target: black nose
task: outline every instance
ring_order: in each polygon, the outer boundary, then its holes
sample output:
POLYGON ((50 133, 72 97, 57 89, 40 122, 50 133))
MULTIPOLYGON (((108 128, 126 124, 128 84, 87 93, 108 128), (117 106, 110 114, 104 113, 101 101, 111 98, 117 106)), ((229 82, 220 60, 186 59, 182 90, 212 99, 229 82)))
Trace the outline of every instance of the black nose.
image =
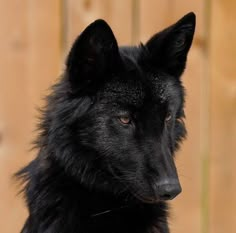
POLYGON ((174 181, 170 182, 172 183, 166 182, 162 184, 158 185, 159 196, 161 200, 170 200, 176 197, 182 190, 180 185, 178 181, 172 182, 174 181))

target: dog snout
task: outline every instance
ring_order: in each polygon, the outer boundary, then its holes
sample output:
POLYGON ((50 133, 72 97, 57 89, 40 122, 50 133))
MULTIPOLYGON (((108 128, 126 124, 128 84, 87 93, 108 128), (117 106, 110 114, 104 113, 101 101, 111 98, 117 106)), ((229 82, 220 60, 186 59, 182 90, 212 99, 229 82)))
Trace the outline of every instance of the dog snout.
POLYGON ((180 184, 178 180, 176 178, 175 180, 171 179, 170 180, 166 180, 161 182, 162 183, 157 184, 157 189, 158 195, 161 200, 170 200, 174 199, 177 195, 181 193, 182 189, 180 184))

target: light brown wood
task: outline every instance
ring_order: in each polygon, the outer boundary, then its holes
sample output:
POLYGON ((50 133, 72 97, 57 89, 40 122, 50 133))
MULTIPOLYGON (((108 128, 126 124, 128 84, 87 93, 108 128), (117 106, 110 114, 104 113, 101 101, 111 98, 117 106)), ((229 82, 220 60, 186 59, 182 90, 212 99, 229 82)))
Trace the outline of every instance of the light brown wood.
POLYGON ((210 73, 211 95, 211 105, 210 112, 211 116, 210 133, 211 138, 210 143, 210 203, 210 233, 220 233, 225 232, 230 233, 234 233, 236 228, 236 181, 235 177, 236 157, 236 59, 236 26, 236 16, 235 12, 236 6, 236 2, 232 0, 226 1, 221 0, 217 1, 212 1, 211 18, 210 24, 211 28, 210 45, 210 73))
POLYGON ((28 50, 28 40, 27 35, 28 31, 27 24, 27 5, 23 4, 19 1, 10 1, 6 2, 0 1, 0 42, 1 40, 0 47, 1 54, 0 63, 0 134, 1 136, 0 149, 0 223, 2 232, 10 233, 19 231, 20 226, 23 222, 26 212, 23 207, 23 202, 16 198, 17 191, 14 188, 11 179, 12 175, 24 159, 27 142, 30 136, 25 132, 29 130, 29 112, 27 106, 27 87, 25 86, 27 73, 27 63, 25 58, 28 50))
POLYGON ((1 137, 0 146, 0 220, 1 232, 8 233, 15 233, 19 232, 27 215, 26 209, 24 207, 22 198, 16 196, 18 189, 11 177, 17 170, 28 162, 32 157, 34 153, 29 151, 34 135, 32 132, 35 128, 36 116, 35 106, 40 106, 42 97, 49 85, 59 74, 60 56, 60 6, 59 1, 24 1, 15 0, 11 1, 0 1, 0 49, 1 53, 0 66, 0 133, 1 137))
POLYGON ((144 43, 145 42, 155 33, 156 33, 173 23, 172 18, 172 14, 170 14, 171 4, 168 2, 170 1, 154 0, 147 1, 143 0, 140 0, 140 17, 139 15, 140 21, 140 30, 139 28, 140 34, 140 41, 144 43))

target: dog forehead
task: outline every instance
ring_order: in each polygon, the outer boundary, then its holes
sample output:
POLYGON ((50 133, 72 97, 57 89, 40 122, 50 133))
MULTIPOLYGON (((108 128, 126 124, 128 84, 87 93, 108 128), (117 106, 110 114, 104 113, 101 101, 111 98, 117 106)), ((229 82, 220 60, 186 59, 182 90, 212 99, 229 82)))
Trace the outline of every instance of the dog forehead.
POLYGON ((150 87, 150 91, 152 96, 157 99, 161 103, 168 103, 171 105, 175 104, 174 105, 178 106, 179 105, 182 98, 183 92, 184 92, 181 83, 176 78, 166 74, 160 72, 158 73, 149 73, 148 75, 148 79, 149 79, 151 84, 150 87))
POLYGON ((139 80, 131 79, 125 79, 124 77, 120 78, 118 77, 113 80, 105 84, 104 88, 103 89, 100 93, 100 97, 105 101, 109 103, 120 102, 118 103, 124 104, 138 106, 142 104, 145 97, 145 89, 143 85, 139 80))
POLYGON ((166 78, 159 74, 150 73, 148 75, 147 74, 150 85, 149 86, 150 90, 150 94, 151 94, 153 98, 160 100, 160 102, 164 102, 168 100, 169 95, 169 91, 168 90, 171 84, 171 81, 168 81, 166 78))
POLYGON ((143 106, 144 103, 149 102, 149 104, 154 104, 155 106, 158 104, 169 103, 178 101, 180 93, 179 92, 179 88, 176 82, 175 78, 165 74, 154 72, 156 73, 148 72, 139 72, 134 70, 132 71, 123 73, 114 77, 108 82, 103 87, 99 94, 100 100, 105 103, 127 105, 133 106, 138 108, 143 106))

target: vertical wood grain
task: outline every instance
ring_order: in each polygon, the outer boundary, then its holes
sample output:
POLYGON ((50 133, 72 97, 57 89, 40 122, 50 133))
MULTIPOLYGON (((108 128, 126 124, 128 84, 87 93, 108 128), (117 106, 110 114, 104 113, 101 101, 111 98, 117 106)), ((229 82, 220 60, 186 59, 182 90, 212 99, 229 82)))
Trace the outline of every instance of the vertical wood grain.
POLYGON ((36 115, 35 107, 42 104, 41 99, 51 81, 55 79, 59 74, 60 54, 60 5, 58 0, 49 1, 45 0, 41 1, 11 0, 13 1, 0 1, 0 49, 1 53, 0 66, 0 133, 1 137, 0 144, 0 182, 1 186, 0 193, 0 220, 1 232, 10 233, 19 232, 27 215, 26 209, 23 206, 23 201, 20 197, 16 197, 18 190, 11 177, 19 168, 27 163, 32 157, 34 153, 29 151, 34 136, 33 131, 35 129, 36 115))
POLYGON ((1 135, 0 147, 0 224, 2 232, 10 233, 19 231, 20 225, 23 223, 26 212, 23 208, 22 202, 16 198, 16 190, 12 187, 11 176, 20 163, 24 158, 27 146, 26 146, 29 136, 25 133, 29 128, 29 117, 26 82, 27 76, 27 62, 25 58, 28 51, 28 40, 27 36, 28 32, 27 23, 27 6, 26 2, 14 0, 15 1, 0 1, 0 49, 1 53, 0 64, 0 137, 1 135))
POLYGON ((220 233, 224 232, 231 233, 235 232, 236 226, 236 181, 235 177, 236 155, 236 61, 236 31, 235 27, 236 21, 236 16, 235 12, 236 6, 236 2, 232 0, 227 1, 220 0, 216 1, 211 1, 211 21, 210 48, 211 102, 210 115, 211 113, 210 136, 210 209, 210 233, 220 233))

